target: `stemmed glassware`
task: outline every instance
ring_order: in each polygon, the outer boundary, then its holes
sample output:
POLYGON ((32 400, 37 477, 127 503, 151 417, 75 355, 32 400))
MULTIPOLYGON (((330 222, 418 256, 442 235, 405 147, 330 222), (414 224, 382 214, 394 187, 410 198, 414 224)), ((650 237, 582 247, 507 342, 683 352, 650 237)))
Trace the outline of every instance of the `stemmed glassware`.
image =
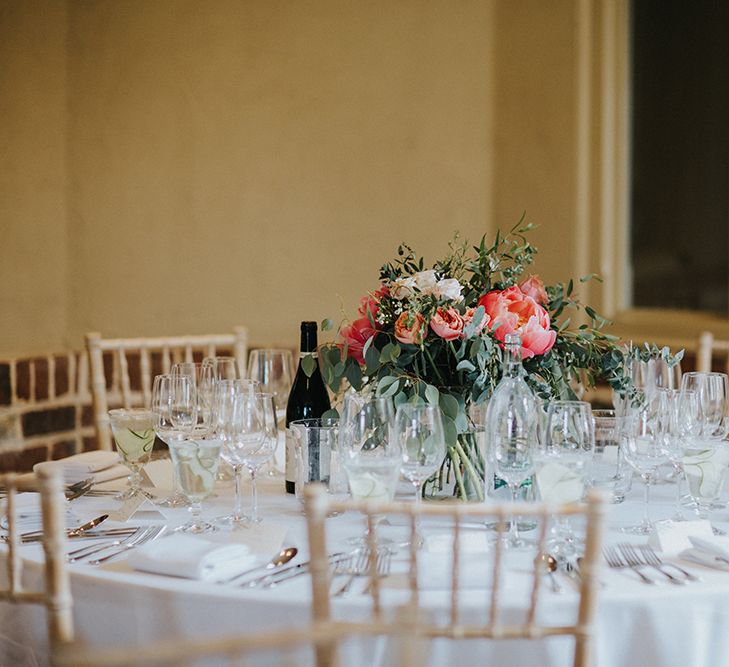
POLYGON ((259 382, 261 391, 272 394, 275 406, 277 418, 279 423, 285 419, 287 401, 293 379, 293 363, 291 351, 284 349, 259 349, 251 351, 249 356, 248 371, 249 378, 259 382))
POLYGON ((233 514, 218 518, 216 523, 232 530, 247 528, 250 524, 250 518, 243 515, 241 488, 241 480, 243 467, 248 465, 248 461, 264 446, 268 436, 266 416, 262 397, 237 382, 220 382, 217 389, 216 398, 217 425, 223 441, 221 457, 233 467, 235 484, 235 506, 233 514))
POLYGON ((661 465, 669 461, 669 440, 670 408, 667 392, 656 392, 652 400, 643 408, 635 411, 624 417, 622 422, 621 445, 626 461, 639 473, 645 484, 644 505, 644 516, 640 524, 623 528, 623 532, 644 535, 652 533, 654 527, 649 515, 650 497, 650 487, 661 465))
MULTIPOLYGON (((416 507, 420 508, 423 484, 440 467, 446 454, 445 435, 440 408, 430 405, 415 405, 407 403, 397 407, 393 437, 402 455, 401 473, 415 486, 415 499, 416 507)), ((424 543, 418 524, 416 528, 418 547, 424 543)))
MULTIPOLYGON (((549 404, 544 436, 539 449, 537 478, 543 500, 554 503, 578 502, 583 497, 585 481, 593 455, 595 436, 591 407, 589 403, 578 401, 554 401, 549 404)), ((570 556, 581 551, 581 546, 566 517, 560 517, 547 544, 553 553, 565 556, 570 556)))
POLYGON ((713 372, 709 373, 691 372, 683 375, 681 389, 695 391, 698 397, 700 414, 701 428, 700 436, 704 439, 721 440, 726 436, 729 429, 729 380, 726 374, 713 372))
POLYGON ((663 390, 668 392, 668 398, 671 410, 667 443, 669 459, 676 471, 676 507, 672 521, 685 521, 682 506, 683 495, 682 490, 682 483, 685 473, 683 463, 687 451, 691 449, 693 443, 701 430, 698 395, 694 390, 663 390))
POLYGON ((130 469, 129 483, 128 487, 115 497, 121 501, 141 495, 149 497, 147 493, 141 488, 141 470, 144 464, 150 460, 155 437, 154 422, 154 415, 150 410, 141 408, 110 409, 109 414, 112 431, 116 446, 122 462, 130 469))
MULTIPOLYGON (((258 349, 251 351, 249 356, 248 371, 249 378, 260 383, 260 391, 272 394, 275 407, 278 427, 284 428, 287 403, 292 384, 294 372, 292 355, 290 350, 282 349, 258 349)), ((274 464, 273 456, 263 469, 271 476, 276 476, 279 472, 274 464)))
POLYGON ((216 526, 202 519, 202 500, 212 493, 220 458, 222 439, 219 434, 192 431, 182 439, 171 441, 169 447, 177 478, 182 492, 190 504, 191 520, 178 529, 185 532, 198 533, 205 533, 217 530, 216 526))
MULTIPOLYGON (((391 398, 349 394, 345 398, 339 432, 341 457, 348 479, 352 497, 357 500, 391 501, 393 499, 402 461, 399 443, 391 437, 394 420, 394 407, 391 398)), ((366 544, 366 536, 362 538, 352 538, 350 542, 361 545, 366 544)), ((382 544, 387 540, 379 540, 382 544)))
POLYGON ((258 514, 258 502, 256 476, 259 469, 271 460, 277 443, 278 435, 278 430, 274 397, 268 393, 256 393, 255 397, 260 399, 260 408, 262 412, 263 427, 263 437, 259 447, 245 448, 241 450, 242 460, 248 469, 251 476, 251 514, 247 521, 252 524, 260 523, 261 519, 258 514))
MULTIPOLYGON (((158 437, 167 445, 171 455, 173 442, 182 441, 191 435, 197 424, 198 401, 195 383, 191 376, 184 374, 163 374, 155 377, 152 392, 152 411, 154 415, 154 429, 158 437)), ((180 481, 177 472, 177 467, 173 465, 173 493, 166 499, 157 503, 161 507, 183 507, 191 504, 185 494, 181 492, 180 481)))

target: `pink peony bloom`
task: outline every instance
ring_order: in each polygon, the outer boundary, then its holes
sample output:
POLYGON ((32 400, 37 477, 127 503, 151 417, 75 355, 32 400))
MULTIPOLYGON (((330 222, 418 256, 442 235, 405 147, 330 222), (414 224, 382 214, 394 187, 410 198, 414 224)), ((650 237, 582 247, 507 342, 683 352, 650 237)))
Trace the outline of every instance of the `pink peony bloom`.
POLYGON ((512 287, 502 291, 496 290, 488 293, 480 299, 478 305, 483 305, 490 318, 490 327, 497 339, 503 342, 507 333, 519 333, 522 337, 522 354, 524 359, 546 353, 553 346, 556 339, 556 331, 550 329, 550 319, 546 310, 536 302, 534 298, 526 295, 517 287, 512 287))
POLYGON ((406 344, 421 344, 426 334, 425 323, 423 316, 418 313, 414 314, 407 312, 403 312, 396 321, 394 327, 395 338, 400 342, 406 344))
POLYGON ((358 310, 359 314, 364 317, 369 317, 374 321, 376 317, 379 309, 379 304, 382 297, 388 295, 389 291, 386 286, 382 286, 373 293, 363 296, 360 302, 360 306, 358 310))
MULTIPOLYGON (((470 324, 474 317, 477 308, 467 308, 463 316, 462 316, 464 324, 464 329, 470 324)), ((490 316, 485 312, 479 324, 474 332, 474 336, 480 334, 483 329, 488 325, 490 320, 490 316)))
POLYGON ((454 308, 450 307, 446 309, 439 308, 431 319, 430 324, 431 329, 440 337, 448 341, 457 339, 462 336, 464 325, 464 321, 460 314, 454 308))
POLYGON ((345 340, 347 344, 347 356, 353 358, 360 364, 364 363, 363 348, 368 339, 377 333, 376 329, 372 325, 368 317, 362 317, 340 328, 339 335, 343 342, 337 344, 344 351, 345 340))
POLYGON ((533 275, 519 285, 519 289, 527 296, 531 297, 539 304, 543 306, 548 303, 548 296, 543 282, 539 276, 533 276, 533 275))

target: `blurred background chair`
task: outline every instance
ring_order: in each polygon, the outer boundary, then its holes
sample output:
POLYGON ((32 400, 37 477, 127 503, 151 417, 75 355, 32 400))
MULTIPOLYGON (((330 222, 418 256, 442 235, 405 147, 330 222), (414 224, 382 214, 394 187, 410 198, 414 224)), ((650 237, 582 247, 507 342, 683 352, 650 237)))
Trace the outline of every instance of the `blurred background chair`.
POLYGON ((200 361, 205 357, 226 353, 235 357, 242 377, 245 377, 248 352, 248 330, 240 325, 230 334, 177 336, 171 337, 103 339, 98 332, 88 333, 85 338, 89 360, 93 415, 98 448, 108 450, 112 449, 108 412, 109 406, 150 406, 153 379, 156 374, 167 373, 173 363, 200 361))
POLYGON ((724 365, 723 372, 729 372, 729 340, 720 340, 715 338, 711 331, 705 331, 700 335, 697 356, 697 363, 696 370, 700 372, 711 372, 714 356, 721 356, 724 360, 724 365))

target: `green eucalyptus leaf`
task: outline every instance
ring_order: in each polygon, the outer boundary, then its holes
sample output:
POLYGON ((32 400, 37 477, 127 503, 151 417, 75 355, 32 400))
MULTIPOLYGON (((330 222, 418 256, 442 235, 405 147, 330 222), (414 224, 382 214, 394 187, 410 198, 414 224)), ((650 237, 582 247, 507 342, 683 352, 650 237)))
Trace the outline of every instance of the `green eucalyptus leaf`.
POLYGON ((350 384, 355 390, 360 391, 362 384, 362 377, 363 377, 361 368, 355 360, 351 359, 351 363, 348 363, 346 368, 345 375, 350 384))
POLYGON ((317 360, 312 356, 308 355, 302 357, 301 362, 301 367, 307 377, 311 377, 316 369, 317 364, 317 360))
POLYGON ((442 421, 443 421, 444 431, 446 443, 449 446, 454 446, 457 442, 458 431, 454 420, 447 416, 443 416, 442 421))
POLYGON ((425 397, 427 402, 432 405, 439 405, 439 397, 440 395, 438 389, 432 385, 428 384, 425 389, 425 397))
POLYGON ((476 370, 476 368, 471 361, 465 359, 457 363, 456 370, 465 370, 470 372, 476 370))
POLYGON ((333 326, 332 320, 329 318, 325 318, 321 323, 320 327, 322 332, 331 330, 333 326))
POLYGON ((439 404, 443 414, 455 420, 459 412, 459 404, 457 399, 452 395, 445 393, 441 393, 439 404))
POLYGON ((338 421, 340 417, 339 413, 336 409, 332 408, 324 412, 321 416, 321 421, 323 425, 327 422, 338 421))

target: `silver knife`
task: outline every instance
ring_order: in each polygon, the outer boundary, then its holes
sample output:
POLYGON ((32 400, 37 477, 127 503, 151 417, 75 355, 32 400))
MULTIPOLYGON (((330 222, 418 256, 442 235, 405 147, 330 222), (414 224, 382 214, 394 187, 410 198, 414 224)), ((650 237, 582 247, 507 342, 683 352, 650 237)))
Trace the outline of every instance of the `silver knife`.
MULTIPOLYGON (((66 531, 66 537, 69 538, 79 537, 88 531, 96 527, 108 518, 109 514, 104 514, 80 526, 66 531)), ((37 531, 32 531, 21 535, 20 538, 21 543, 27 543, 41 541, 44 534, 42 530, 37 531)))
MULTIPOLYGON (((284 568, 275 573, 264 575, 244 584, 244 586, 253 587, 262 584, 266 587, 272 587, 282 582, 300 575, 308 574, 311 561, 307 561, 284 568)), ((329 556, 328 560, 330 564, 334 564, 341 559, 345 559, 350 557, 347 553, 339 552, 329 556)))

